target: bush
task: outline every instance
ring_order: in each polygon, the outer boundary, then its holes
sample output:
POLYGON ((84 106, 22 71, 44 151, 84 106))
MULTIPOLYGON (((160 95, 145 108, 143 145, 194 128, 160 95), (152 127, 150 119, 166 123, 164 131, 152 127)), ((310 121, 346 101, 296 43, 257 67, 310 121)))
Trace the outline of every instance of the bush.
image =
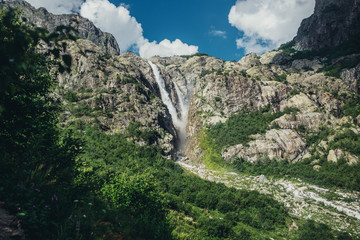
POLYGON ((79 100, 77 94, 72 91, 68 90, 63 96, 63 98, 69 102, 77 102, 79 100))

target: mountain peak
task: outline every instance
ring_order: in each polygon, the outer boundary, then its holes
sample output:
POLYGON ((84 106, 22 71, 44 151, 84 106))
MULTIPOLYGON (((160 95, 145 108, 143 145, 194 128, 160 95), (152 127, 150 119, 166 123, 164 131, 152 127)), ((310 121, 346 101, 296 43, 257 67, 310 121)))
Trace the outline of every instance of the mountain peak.
POLYGON ((360 0, 316 0, 315 10, 313 15, 306 19, 304 19, 298 31, 297 35, 294 39, 295 43, 295 49, 300 50, 316 50, 333 47, 338 45, 352 37, 360 34, 360 0))

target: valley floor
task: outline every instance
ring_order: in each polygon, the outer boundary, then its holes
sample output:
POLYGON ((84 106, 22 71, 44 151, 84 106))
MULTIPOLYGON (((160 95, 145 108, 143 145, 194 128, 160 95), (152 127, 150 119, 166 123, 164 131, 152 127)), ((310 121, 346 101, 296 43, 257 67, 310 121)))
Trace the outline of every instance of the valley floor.
POLYGON ((186 161, 185 157, 177 163, 190 172, 206 180, 223 183, 229 187, 233 187, 238 189, 255 190, 261 193, 271 195, 278 201, 285 204, 284 205, 292 216, 308 219, 312 219, 319 222, 327 224, 334 229, 345 231, 359 235, 360 233, 360 192, 346 192, 338 190, 332 190, 323 188, 303 182, 299 179, 286 180, 282 179, 267 179, 264 175, 256 176, 243 175, 230 171, 218 171, 208 170, 204 165, 196 166, 186 161))

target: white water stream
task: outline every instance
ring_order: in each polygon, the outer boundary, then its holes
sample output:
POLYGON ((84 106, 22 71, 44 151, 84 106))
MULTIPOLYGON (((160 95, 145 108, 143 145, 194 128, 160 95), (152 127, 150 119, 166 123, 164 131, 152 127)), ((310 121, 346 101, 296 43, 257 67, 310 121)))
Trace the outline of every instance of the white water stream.
POLYGON ((178 101, 178 109, 176 108, 174 103, 172 102, 169 94, 166 89, 165 81, 161 76, 158 68, 155 64, 150 61, 148 62, 152 69, 157 83, 159 87, 162 101, 167 107, 171 116, 173 124, 177 131, 179 144, 178 143, 178 147, 180 151, 185 147, 186 141, 186 128, 188 115, 189 105, 188 101, 175 82, 173 82, 178 101))

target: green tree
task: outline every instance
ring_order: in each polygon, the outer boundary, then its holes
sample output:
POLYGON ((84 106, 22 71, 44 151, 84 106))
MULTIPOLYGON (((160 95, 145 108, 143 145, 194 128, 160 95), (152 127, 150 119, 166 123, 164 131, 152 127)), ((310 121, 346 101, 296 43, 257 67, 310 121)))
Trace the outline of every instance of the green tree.
MULTIPOLYGON (((0 13, 0 146, 0 196, 12 211, 16 211, 23 221, 22 225, 29 239, 51 239, 56 235, 57 229, 67 217, 68 212, 63 210, 59 205, 59 201, 50 202, 51 196, 55 199, 62 199, 61 206, 67 206, 70 202, 66 200, 72 196, 72 189, 71 185, 74 175, 75 158, 78 151, 78 141, 70 136, 70 132, 61 132, 57 125, 57 119, 60 105, 49 96, 53 85, 50 69, 53 65, 44 54, 40 54, 35 48, 41 39, 46 43, 54 42, 60 35, 47 34, 44 30, 27 28, 21 22, 13 10, 8 10, 0 13)), ((55 53, 61 51, 55 47, 51 52, 55 53)), ((69 58, 64 56, 63 60, 69 58)))
POLYGON ((123 174, 113 176, 110 181, 104 184, 100 191, 103 197, 108 200, 112 206, 116 208, 128 217, 125 222, 118 220, 121 224, 128 224, 128 235, 135 237, 145 237, 145 239, 169 239, 169 227, 167 223, 166 216, 165 206, 163 201, 163 197, 156 188, 154 182, 150 181, 151 177, 146 175, 130 175, 123 173, 123 174))

